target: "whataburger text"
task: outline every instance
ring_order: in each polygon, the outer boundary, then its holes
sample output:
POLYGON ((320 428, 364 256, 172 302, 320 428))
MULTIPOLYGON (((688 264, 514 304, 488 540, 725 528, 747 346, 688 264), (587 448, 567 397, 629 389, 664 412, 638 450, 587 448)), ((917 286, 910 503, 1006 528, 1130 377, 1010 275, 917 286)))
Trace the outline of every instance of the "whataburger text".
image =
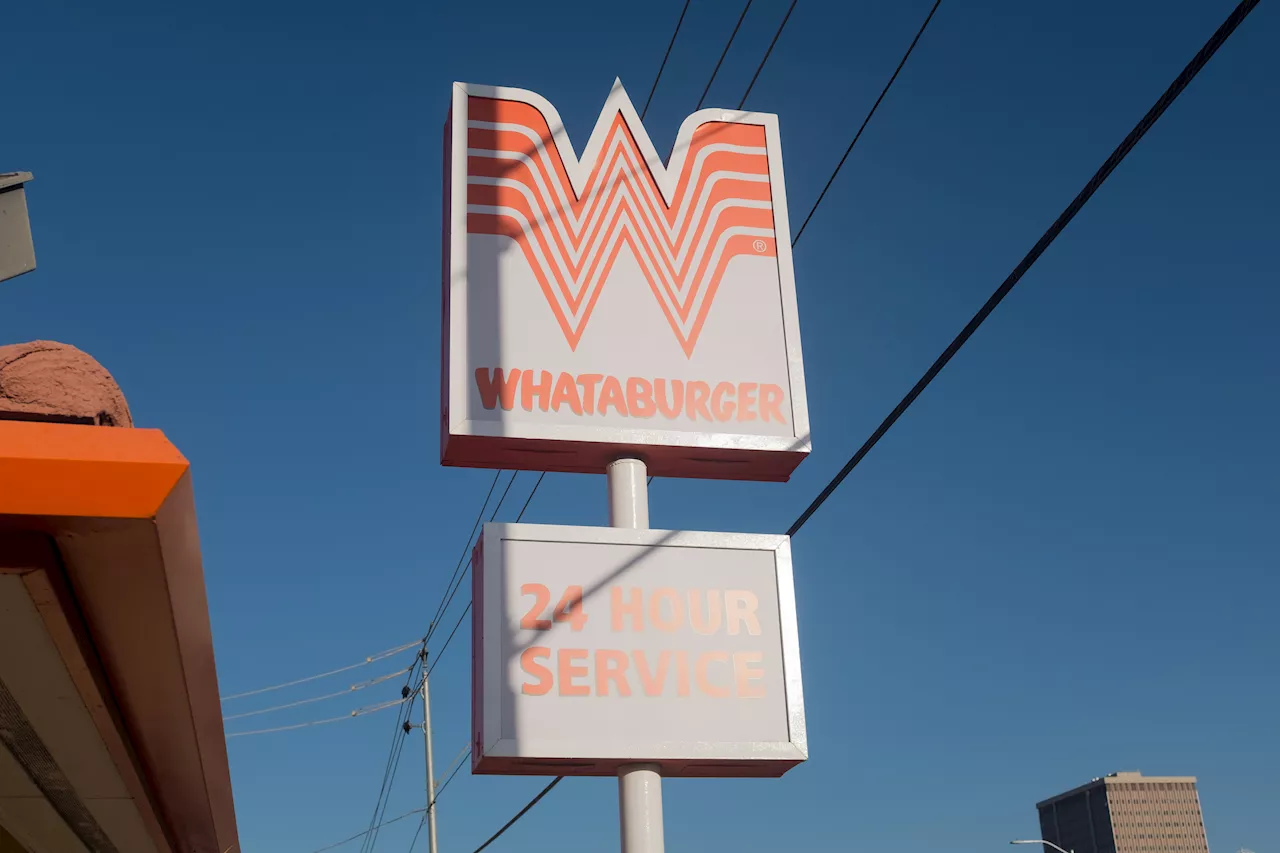
POLYGON ((625 379, 603 374, 559 372, 558 376, 546 370, 507 369, 479 367, 474 375, 482 406, 490 411, 499 406, 510 412, 517 404, 526 411, 569 411, 576 415, 608 414, 610 410, 627 417, 648 418, 660 415, 669 420, 684 418, 711 422, 752 421, 788 423, 783 413, 784 390, 777 384, 749 382, 709 382, 698 380, 629 377, 625 379))
MULTIPOLYGON (((563 697, 687 697, 698 695, 716 699, 764 699, 764 654, 760 649, 711 650, 692 653, 682 649, 644 650, 624 647, 627 635, 649 631, 675 635, 687 629, 704 636, 761 636, 758 596, 752 590, 658 588, 648 592, 640 587, 613 586, 609 588, 608 627, 623 648, 590 648, 528 644, 520 654, 521 694, 535 698, 555 693, 563 697)), ((568 586, 548 614, 553 592, 544 584, 526 583, 520 586, 522 601, 528 608, 520 620, 520 629, 544 635, 558 622, 568 623, 570 634, 584 629, 589 619, 600 617, 584 611, 582 586, 568 586)))

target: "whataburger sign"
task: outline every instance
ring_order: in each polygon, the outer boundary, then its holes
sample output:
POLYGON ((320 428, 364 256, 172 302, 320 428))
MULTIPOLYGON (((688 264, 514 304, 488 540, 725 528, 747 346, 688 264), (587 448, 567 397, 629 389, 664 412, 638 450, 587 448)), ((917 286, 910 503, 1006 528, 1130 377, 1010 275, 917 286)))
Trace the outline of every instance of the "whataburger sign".
MULTIPOLYGON (((684 120, 666 163, 659 157, 623 87, 616 81, 581 155, 576 153, 552 104, 529 91, 455 84, 445 139, 442 462, 460 466, 607 473, 618 529, 487 523, 473 554, 473 772, 481 773, 620 774, 624 781, 652 773, 711 776, 780 775, 808 758, 789 537, 621 528, 645 522, 644 472, 666 476, 785 480, 809 451, 809 429, 777 119, 765 114, 703 109, 684 120)), ((649 825, 637 803, 625 798, 634 825, 649 825)))
POLYGON ((577 156, 554 107, 539 95, 518 89, 456 84, 445 134, 444 347, 442 461, 450 465, 597 472, 620 455, 640 456, 657 475, 784 480, 809 451, 809 429, 776 115, 703 109, 684 120, 665 166, 620 83, 615 83, 581 156, 577 156))
POLYGON ((645 761, 662 763, 664 774, 698 776, 781 775, 807 758, 808 751, 789 539, 783 536, 488 523, 473 556, 473 719, 472 766, 475 773, 611 775, 623 764, 645 761))

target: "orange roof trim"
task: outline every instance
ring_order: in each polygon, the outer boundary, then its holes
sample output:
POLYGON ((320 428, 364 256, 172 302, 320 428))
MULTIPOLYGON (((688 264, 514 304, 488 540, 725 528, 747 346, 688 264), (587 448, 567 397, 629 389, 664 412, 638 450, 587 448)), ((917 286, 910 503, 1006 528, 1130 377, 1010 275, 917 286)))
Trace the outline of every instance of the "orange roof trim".
POLYGON ((141 519, 154 517, 183 474, 189 469, 189 463, 159 430, 117 428, 0 420, 0 514, 141 519))

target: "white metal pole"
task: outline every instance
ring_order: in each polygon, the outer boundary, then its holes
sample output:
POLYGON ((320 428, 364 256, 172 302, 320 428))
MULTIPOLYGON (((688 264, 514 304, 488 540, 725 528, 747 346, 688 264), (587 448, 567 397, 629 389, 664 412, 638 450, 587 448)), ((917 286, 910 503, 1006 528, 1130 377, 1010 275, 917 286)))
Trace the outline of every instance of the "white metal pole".
POLYGON ((436 802, 436 788, 433 759, 428 674, 428 664, 427 655, 424 648, 423 657, 423 670, 421 690, 424 712, 423 728, 425 744, 426 776, 427 807, 426 814, 429 853, 437 853, 436 802))
POLYGON ((616 528, 645 529, 649 527, 647 468, 644 462, 637 459, 625 458, 614 461, 607 466, 610 526, 616 528))
MULTIPOLYGON (((622 766, 618 770, 621 848, 622 853, 664 853, 664 837, 660 766, 655 764, 636 763, 622 766)), ((624 458, 612 462, 607 468, 610 526, 620 528, 645 529, 649 527, 647 467, 640 459, 624 458)))
POLYGON ((660 767, 655 764, 631 764, 619 768, 619 792, 621 839, 621 853, 664 853, 664 840, 662 800, 660 767))

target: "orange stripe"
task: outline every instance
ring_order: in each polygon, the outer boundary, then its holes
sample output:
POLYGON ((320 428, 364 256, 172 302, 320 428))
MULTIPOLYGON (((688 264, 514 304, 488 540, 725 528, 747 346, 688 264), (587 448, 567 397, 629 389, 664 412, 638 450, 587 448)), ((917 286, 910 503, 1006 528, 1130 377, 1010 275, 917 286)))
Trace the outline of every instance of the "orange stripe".
MULTIPOLYGON (((575 230, 566 219, 561 203, 556 197, 545 197, 528 164, 473 155, 468 160, 468 174, 511 180, 522 184, 538 200, 540 216, 530 218, 532 222, 540 223, 554 218, 562 221, 570 243, 577 251, 591 236, 575 230)), ((681 196, 689 194, 692 200, 701 197, 713 172, 730 171, 767 176, 767 156, 726 152, 715 152, 708 156, 694 186, 678 188, 681 196)), ((628 171, 619 179, 614 179, 603 198, 597 198, 593 207, 606 206, 622 184, 632 186, 641 200, 657 202, 645 205, 669 229, 674 223, 680 203, 667 208, 649 174, 648 195, 634 181, 634 171, 628 171)), ((625 150, 639 166, 643 168, 643 161, 634 145, 615 147, 615 137, 626 128, 619 124, 619 129, 611 135, 604 149, 607 153, 593 170, 587 193, 601 180, 608 180, 625 150)), ((489 150, 518 151, 532 157, 534 152, 526 139, 514 133, 472 129, 471 133, 479 136, 468 144, 489 150)), ((734 187, 736 197, 751 200, 772 201, 768 184, 722 177, 713 193, 722 198, 726 184, 734 187)), ((687 216, 678 234, 672 236, 666 230, 655 233, 673 253, 700 223, 691 216, 687 216)), ((482 185, 472 185, 467 189, 471 203, 486 203, 478 198, 493 188, 482 185)), ((532 160, 543 181, 552 185, 541 156, 532 160)), ((592 209, 584 203, 570 203, 574 216, 589 215, 592 209)), ((572 187, 561 186, 566 197, 572 197, 572 187)), ((558 230, 551 229, 557 242, 562 242, 558 230)))
MULTIPOLYGON (((767 155, 716 151, 704 164, 697 183, 690 184, 692 168, 702 148, 720 142, 756 147, 765 147, 763 128, 752 125, 753 134, 733 136, 723 133, 696 131, 670 206, 666 204, 629 128, 619 114, 601 151, 610 152, 618 135, 624 136, 626 147, 647 176, 646 184, 657 201, 657 211, 664 214, 671 225, 686 194, 698 195, 709 172, 726 165, 707 165, 712 159, 734 158, 731 169, 764 176, 768 174, 767 155)), ((586 208, 586 201, 596 184, 605 178, 612 162, 601 157, 592 167, 580 199, 567 178, 558 149, 541 128, 526 127, 545 141, 547 158, 540 157, 530 140, 516 132, 474 128, 468 130, 468 147, 524 154, 533 161, 538 173, 549 187, 560 186, 574 215, 579 216, 586 208), (546 159, 552 162, 556 175, 547 174, 546 159)), ((526 164, 472 156, 469 160, 469 173, 519 179, 519 171, 527 169, 526 164)), ((543 199, 553 210, 560 207, 559 198, 543 199)), ((537 194, 537 184, 530 180, 524 182, 537 194)))
POLYGON ((0 421, 0 514, 119 518, 152 518, 190 464, 159 430, 119 428, 9 421, 0 421))
POLYGON ((593 163, 580 199, 574 191, 544 116, 531 104, 472 97, 468 113, 473 120, 519 124, 540 139, 547 155, 543 158, 529 139, 513 131, 468 128, 468 147, 520 153, 530 157, 532 165, 483 157, 468 157, 468 174, 505 178, 525 185, 537 204, 512 187, 468 186, 468 203, 511 208, 521 212, 532 225, 528 236, 511 217, 499 214, 468 214, 468 232, 507 236, 519 244, 569 344, 575 350, 623 242, 627 243, 638 260, 642 253, 650 262, 640 266, 685 353, 691 355, 728 262, 738 254, 776 256, 775 240, 766 238, 764 251, 754 251, 754 238, 730 238, 721 257, 713 257, 714 246, 726 229, 743 226, 773 230, 773 209, 730 207, 712 222, 708 213, 716 203, 729 198, 772 202, 770 184, 723 177, 709 192, 706 185, 712 172, 729 171, 768 176, 768 155, 718 151, 707 156, 695 179, 691 171, 700 151, 708 145, 723 143, 763 148, 767 142, 763 126, 710 121, 695 129, 670 205, 666 203, 622 113, 615 114, 601 156, 593 163), (667 256, 697 245, 706 238, 707 251, 694 270, 692 250, 675 268, 667 256), (616 212, 589 225, 592 211, 606 211, 626 186, 634 200, 622 199, 616 212), (687 322, 703 286, 707 293, 687 337, 681 333, 680 322, 687 322), (676 236, 668 233, 686 196, 691 206, 676 236), (557 187, 582 226, 579 232, 569 223, 557 187), (565 314, 554 294, 557 289, 574 315, 586 303, 580 320, 565 314), (613 171, 627 154, 639 168, 613 171), (636 206, 640 205, 668 229, 655 228, 636 206), (531 242, 536 242, 550 268, 543 270, 531 242), (583 256, 576 264, 568 254, 565 240, 583 256), (586 201, 603 181, 602 192, 589 206, 586 201), (540 188, 534 173, 551 190, 548 198, 540 188), (697 219, 691 213, 699 200, 704 205, 697 219), (557 258, 573 280, 563 280, 557 258), (564 234, 552 224, 560 220, 564 234))

